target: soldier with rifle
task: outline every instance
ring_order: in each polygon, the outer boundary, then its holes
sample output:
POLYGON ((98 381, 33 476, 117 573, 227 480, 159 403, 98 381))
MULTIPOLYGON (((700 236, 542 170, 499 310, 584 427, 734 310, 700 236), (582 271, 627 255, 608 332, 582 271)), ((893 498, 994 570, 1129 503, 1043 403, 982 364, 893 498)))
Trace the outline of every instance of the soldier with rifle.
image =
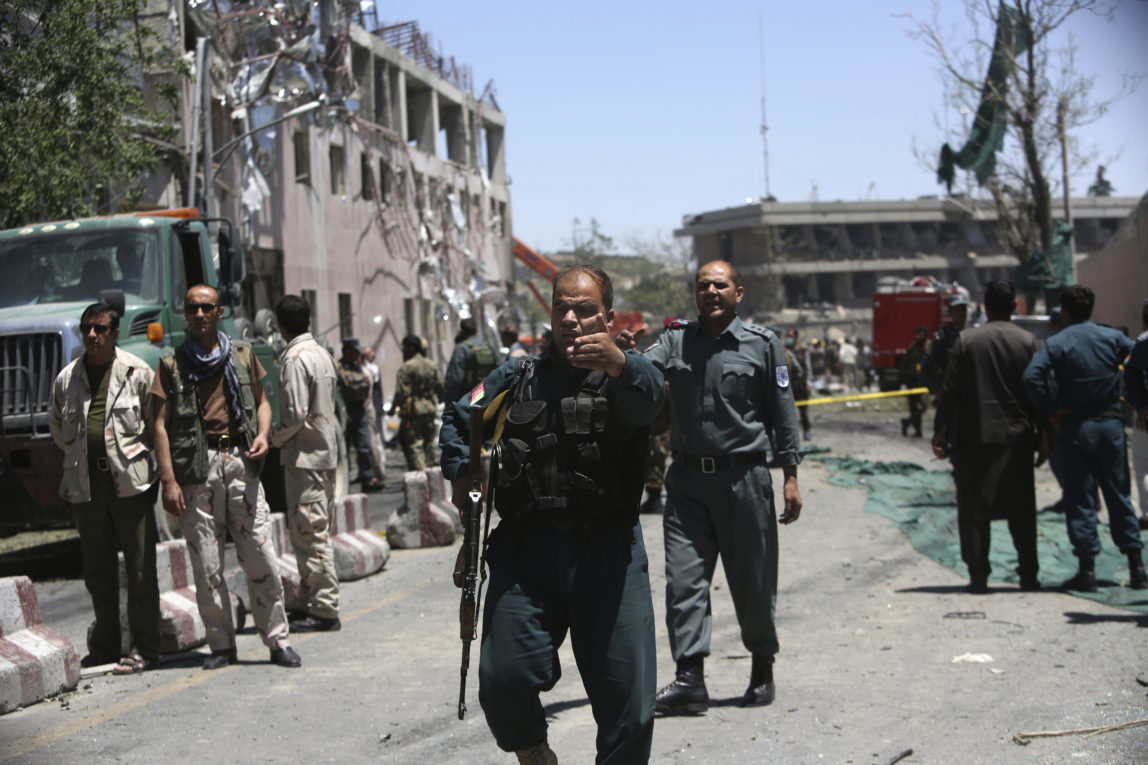
POLYGON ((455 483, 456 506, 468 508, 462 563, 464 642, 474 635, 469 587, 477 582, 479 553, 489 570, 489 591, 484 606, 479 668, 479 700, 498 746, 525 763, 558 763, 547 742, 547 720, 538 694, 555 686, 561 674, 557 651, 568 633, 598 727, 597 763, 648 762, 652 738, 656 673, 653 611, 646 556, 638 518, 650 424, 666 401, 661 373, 639 353, 621 350, 610 337, 613 289, 609 277, 598 267, 582 265, 565 268, 555 277, 552 298, 553 346, 540 355, 511 359, 446 408, 441 435, 443 473, 455 483), (478 543, 479 481, 466 479, 472 461, 479 462, 478 442, 493 437, 488 499, 502 518, 485 546, 478 543), (468 407, 485 404, 481 420, 468 407))

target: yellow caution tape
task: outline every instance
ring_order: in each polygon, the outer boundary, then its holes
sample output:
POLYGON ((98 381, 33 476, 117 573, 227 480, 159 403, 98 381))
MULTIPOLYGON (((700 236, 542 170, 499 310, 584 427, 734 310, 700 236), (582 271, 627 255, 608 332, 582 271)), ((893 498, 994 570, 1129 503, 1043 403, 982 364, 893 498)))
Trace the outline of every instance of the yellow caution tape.
POLYGON ((797 406, 803 406, 878 399, 912 395, 929 394, 929 389, 924 387, 910 389, 885 392, 867 393, 844 396, 818 398, 795 402, 797 406))

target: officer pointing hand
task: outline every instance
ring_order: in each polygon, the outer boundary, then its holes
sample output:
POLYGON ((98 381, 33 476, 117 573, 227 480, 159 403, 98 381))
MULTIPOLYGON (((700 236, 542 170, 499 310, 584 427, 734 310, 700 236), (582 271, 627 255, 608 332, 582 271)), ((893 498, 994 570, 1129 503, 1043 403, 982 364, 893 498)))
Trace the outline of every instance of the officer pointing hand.
MULTIPOLYGON (((570 336, 571 343, 565 348, 565 354, 571 365, 577 368, 602 370, 612 377, 617 377, 625 366, 626 362, 625 354, 614 342, 610 335, 607 321, 604 315, 599 312, 588 319, 576 319, 580 336, 570 336)), ((573 317, 574 310, 566 315, 573 317)))

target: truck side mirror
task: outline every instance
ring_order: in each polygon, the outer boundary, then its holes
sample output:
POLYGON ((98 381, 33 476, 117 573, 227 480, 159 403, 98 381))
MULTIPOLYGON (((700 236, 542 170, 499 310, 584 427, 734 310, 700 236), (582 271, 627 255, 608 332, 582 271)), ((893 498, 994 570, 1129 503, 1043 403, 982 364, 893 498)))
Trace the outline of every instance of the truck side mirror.
POLYGON ((230 227, 220 229, 218 236, 218 244, 220 256, 220 292, 222 300, 233 307, 241 301, 241 286, 246 276, 246 269, 245 256, 241 245, 237 242, 233 243, 229 234, 230 227))

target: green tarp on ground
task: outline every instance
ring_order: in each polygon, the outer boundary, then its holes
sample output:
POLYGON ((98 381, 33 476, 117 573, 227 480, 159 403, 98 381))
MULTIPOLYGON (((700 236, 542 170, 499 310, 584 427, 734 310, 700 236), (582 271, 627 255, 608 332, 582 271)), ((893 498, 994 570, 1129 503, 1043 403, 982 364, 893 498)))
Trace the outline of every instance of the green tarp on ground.
MULTIPOLYGON (((863 488, 869 493, 864 510, 878 513, 894 521, 909 538, 915 549, 941 564, 967 577, 967 570, 960 556, 954 481, 948 470, 929 470, 911 462, 873 462, 847 457, 810 456, 830 468, 829 482, 837 486, 863 488)), ((1099 593, 1071 593, 1108 605, 1148 614, 1148 590, 1132 590, 1126 586, 1129 576, 1127 558, 1113 547, 1107 524, 1099 523, 1099 531, 1103 550, 1095 562, 1099 593)), ((1037 515, 1038 552, 1041 582, 1053 588, 1076 573, 1077 561, 1067 537, 1064 515, 1052 512, 1042 512, 1037 515)), ((1006 521, 992 521, 990 560, 993 570, 989 583, 1017 583, 1016 558, 1006 521)))

